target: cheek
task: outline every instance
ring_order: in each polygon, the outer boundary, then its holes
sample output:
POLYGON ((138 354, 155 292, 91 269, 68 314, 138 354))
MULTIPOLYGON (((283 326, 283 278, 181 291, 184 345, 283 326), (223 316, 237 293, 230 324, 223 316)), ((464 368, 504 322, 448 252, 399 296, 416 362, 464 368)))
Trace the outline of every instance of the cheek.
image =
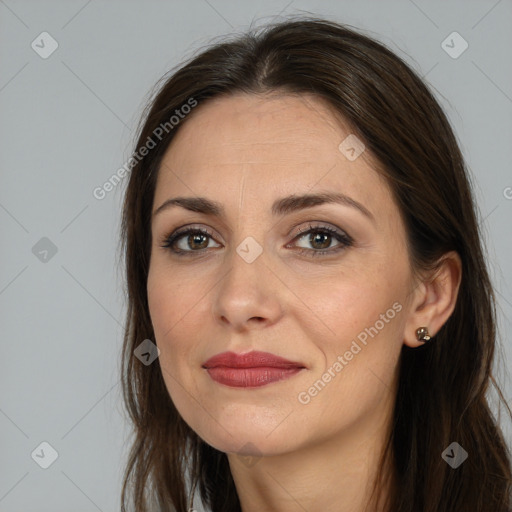
POLYGON ((329 388, 329 392, 322 391, 323 398, 314 400, 326 404, 340 393, 356 408, 382 398, 387 386, 391 385, 402 345, 402 334, 405 310, 401 300, 402 282, 404 276, 376 267, 373 271, 369 270, 347 274, 342 278, 330 279, 321 286, 311 287, 307 302, 314 314, 309 313, 307 323, 303 316, 303 328, 315 342, 318 355, 311 380, 312 384, 320 380, 329 382, 324 388, 329 388), (351 398, 359 397, 353 404, 351 398))
POLYGON ((198 327, 194 318, 198 307, 197 298, 190 293, 185 293, 185 289, 176 279, 171 277, 177 273, 163 271, 155 266, 150 269, 147 288, 150 314, 155 336, 155 342, 160 350, 159 361, 167 391, 175 406, 187 423, 192 422, 196 431, 201 434, 194 419, 199 413, 196 409, 200 406, 200 400, 191 400, 191 396, 196 397, 201 396, 196 383, 192 377, 192 366, 198 362, 193 359, 193 346, 190 342, 194 327, 198 327))
POLYGON ((321 417, 323 435, 332 434, 388 407, 393 400, 397 366, 401 347, 400 337, 403 309, 397 300, 397 292, 385 283, 378 283, 373 279, 356 279, 350 282, 345 281, 327 296, 323 294, 310 295, 310 303, 317 305, 311 308, 317 315, 309 315, 309 326, 302 325, 308 336, 316 345, 317 356, 310 376, 298 391, 297 408, 303 421, 308 422, 321 417))
POLYGON ((160 350, 160 362, 164 379, 168 387, 173 387, 173 380, 170 376, 177 378, 181 381, 182 377, 177 375, 178 369, 183 368, 186 355, 186 344, 176 342, 183 339, 183 321, 188 310, 186 296, 171 276, 173 275, 154 266, 149 269, 147 288, 149 310, 155 338, 155 342, 160 350))
POLYGON ((312 320, 316 317, 322 322, 316 324, 322 326, 322 331, 331 339, 336 340, 342 344, 366 329, 372 327, 377 321, 377 327, 382 333, 390 331, 389 327, 398 315, 397 310, 400 306, 393 308, 393 304, 399 301, 401 296, 398 285, 399 281, 399 276, 389 276, 391 279, 383 278, 383 272, 370 273, 348 276, 341 278, 329 279, 322 285, 311 287, 307 297, 306 303, 314 313, 312 320), (381 315, 385 316, 381 320, 381 315))
POLYGON ((180 278, 176 269, 167 269, 162 262, 157 261, 151 264, 148 276, 147 286, 148 302, 152 323, 157 337, 165 335, 166 338, 170 336, 180 321, 193 306, 195 295, 190 291, 195 288, 187 284, 180 278))
POLYGON ((161 352, 160 359, 166 381, 172 390, 178 385, 170 378, 171 374, 181 383, 190 385, 191 368, 199 364, 196 353, 198 349, 197 339, 207 339, 202 330, 208 313, 206 295, 209 288, 203 289, 196 283, 190 281, 190 277, 186 278, 174 269, 166 269, 164 265, 150 267, 147 286, 149 309, 157 345, 161 352))

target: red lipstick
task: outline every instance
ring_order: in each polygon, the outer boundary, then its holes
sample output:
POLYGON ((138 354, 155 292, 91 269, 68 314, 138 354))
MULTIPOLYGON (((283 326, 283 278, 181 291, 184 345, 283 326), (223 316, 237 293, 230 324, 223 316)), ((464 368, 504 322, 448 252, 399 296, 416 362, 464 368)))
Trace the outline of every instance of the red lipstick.
POLYGON ((237 354, 233 352, 224 352, 216 355, 206 361, 203 365, 212 379, 222 384, 232 387, 257 387, 288 378, 296 374, 306 367, 302 363, 291 361, 267 352, 252 351, 244 354, 237 354))

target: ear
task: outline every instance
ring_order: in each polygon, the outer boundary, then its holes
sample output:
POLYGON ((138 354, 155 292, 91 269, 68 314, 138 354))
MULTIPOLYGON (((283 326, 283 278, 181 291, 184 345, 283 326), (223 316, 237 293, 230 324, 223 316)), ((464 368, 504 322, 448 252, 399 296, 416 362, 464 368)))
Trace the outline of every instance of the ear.
POLYGON ((410 314, 405 326, 404 343, 413 348, 423 345, 424 343, 417 340, 416 330, 421 327, 427 327, 431 337, 435 336, 453 312, 457 299, 462 273, 462 267, 460 257, 456 251, 450 251, 442 256, 439 261, 439 266, 433 275, 422 281, 415 289, 413 293, 413 298, 410 303, 410 314))

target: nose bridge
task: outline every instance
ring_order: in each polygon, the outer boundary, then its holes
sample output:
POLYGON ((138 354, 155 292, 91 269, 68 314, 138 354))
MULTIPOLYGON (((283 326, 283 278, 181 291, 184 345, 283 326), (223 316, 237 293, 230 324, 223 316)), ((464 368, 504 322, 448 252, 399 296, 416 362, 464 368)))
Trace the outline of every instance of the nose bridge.
POLYGON ((240 298, 247 296, 255 296, 262 292, 261 287, 268 278, 262 279, 266 270, 264 263, 264 250, 262 242, 258 241, 253 237, 246 237, 242 241, 232 247, 227 262, 229 267, 229 271, 225 277, 222 284, 225 293, 229 292, 236 291, 240 298))
POLYGON ((249 200, 243 190, 247 184, 247 178, 242 179, 240 194, 240 201, 236 208, 236 224, 234 228, 229 257, 229 264, 232 269, 232 273, 236 274, 239 279, 243 279, 245 275, 249 279, 254 278, 256 273, 264 271, 263 259, 267 259, 265 253, 265 242, 267 229, 263 212, 259 212, 254 208, 254 204, 262 204, 262 201, 255 197, 249 199, 253 204, 249 204, 249 200))

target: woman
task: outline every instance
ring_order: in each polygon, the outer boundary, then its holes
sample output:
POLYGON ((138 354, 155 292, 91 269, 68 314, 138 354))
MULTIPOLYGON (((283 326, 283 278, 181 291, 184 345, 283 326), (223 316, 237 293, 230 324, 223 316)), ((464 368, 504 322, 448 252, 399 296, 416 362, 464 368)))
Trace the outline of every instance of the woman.
POLYGON ((485 396, 491 381, 498 389, 491 373, 495 344, 495 307, 472 196, 461 152, 444 113, 425 85, 401 59, 377 42, 334 22, 299 18, 210 47, 169 76, 149 106, 142 125, 124 203, 122 234, 125 253, 129 303, 123 361, 124 395, 136 431, 123 488, 123 511, 130 486, 136 511, 191 510, 196 487, 206 508, 215 512, 291 511, 504 512, 511 511, 511 456, 485 396))

